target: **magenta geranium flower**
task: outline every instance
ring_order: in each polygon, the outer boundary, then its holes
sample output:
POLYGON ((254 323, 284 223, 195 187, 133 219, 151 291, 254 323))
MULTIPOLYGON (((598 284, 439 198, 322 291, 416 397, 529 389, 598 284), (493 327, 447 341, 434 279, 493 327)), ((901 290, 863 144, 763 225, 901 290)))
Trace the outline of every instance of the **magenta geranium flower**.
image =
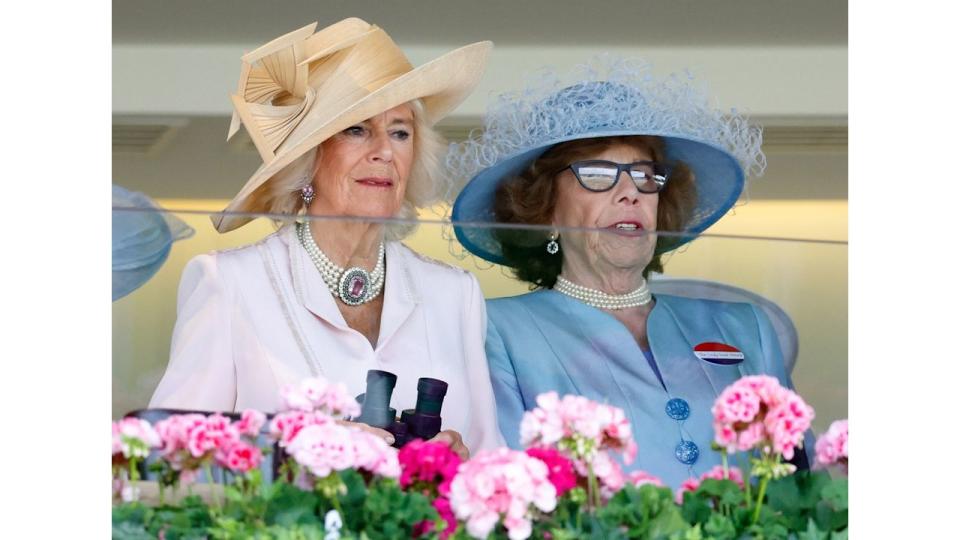
POLYGON ((577 485, 577 478, 574 468, 573 463, 561 453, 555 449, 547 447, 535 447, 526 449, 527 454, 544 462, 548 470, 548 478, 555 488, 559 497, 563 495, 577 485))
MULTIPOLYGON (((445 539, 455 532, 457 522, 449 503, 450 486, 462 461, 457 454, 453 452, 447 444, 435 442, 428 442, 417 439, 408 443, 397 453, 401 469, 399 483, 405 490, 413 486, 432 499, 434 507, 442 519, 446 520, 446 526, 440 534, 441 539, 445 539)), ((433 522, 426 521, 418 526, 415 536, 426 534, 433 530, 433 522)))

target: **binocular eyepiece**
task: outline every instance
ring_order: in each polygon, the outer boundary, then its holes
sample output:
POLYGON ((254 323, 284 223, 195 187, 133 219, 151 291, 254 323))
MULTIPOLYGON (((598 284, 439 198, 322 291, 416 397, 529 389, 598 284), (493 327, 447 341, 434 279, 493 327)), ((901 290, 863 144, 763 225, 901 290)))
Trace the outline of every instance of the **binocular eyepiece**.
POLYGON ((440 414, 443 402, 448 386, 446 382, 436 379, 424 377, 419 379, 417 387, 418 394, 415 409, 404 409, 398 421, 396 415, 396 409, 389 406, 393 391, 396 385, 397 376, 390 372, 379 370, 368 370, 366 392, 356 398, 361 404, 361 414, 355 420, 390 432, 395 437, 394 447, 400 448, 410 440, 419 439, 428 440, 440 433, 442 420, 440 414))

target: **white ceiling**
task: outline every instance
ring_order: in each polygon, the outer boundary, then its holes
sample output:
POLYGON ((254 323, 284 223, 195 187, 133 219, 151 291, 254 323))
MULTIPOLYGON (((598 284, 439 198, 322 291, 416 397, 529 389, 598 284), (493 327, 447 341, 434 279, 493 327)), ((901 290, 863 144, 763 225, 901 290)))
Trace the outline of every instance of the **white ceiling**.
POLYGON ((458 44, 489 39, 500 45, 547 45, 570 44, 650 46, 748 46, 765 45, 788 46, 843 45, 847 43, 847 0, 555 0, 347 0, 113 0, 113 40, 115 44, 169 44, 262 43, 315 20, 323 26, 353 15, 384 27, 401 45, 433 44, 458 44))

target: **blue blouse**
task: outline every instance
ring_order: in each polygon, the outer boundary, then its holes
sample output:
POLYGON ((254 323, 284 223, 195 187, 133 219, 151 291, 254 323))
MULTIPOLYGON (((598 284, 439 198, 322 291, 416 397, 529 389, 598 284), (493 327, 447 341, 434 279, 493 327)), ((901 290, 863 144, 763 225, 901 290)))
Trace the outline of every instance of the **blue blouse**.
POLYGON ((784 385, 792 388, 772 325, 762 311, 752 305, 658 295, 647 322, 651 358, 647 358, 627 328, 612 315, 552 290, 542 290, 519 296, 487 301, 488 323, 486 349, 497 406, 499 427, 510 447, 519 448, 519 425, 524 412, 536 407, 536 395, 551 390, 563 394, 577 394, 622 408, 630 422, 638 448, 637 458, 626 470, 643 470, 657 476, 673 488, 721 463, 720 454, 709 449, 713 438, 711 406, 722 390, 744 375, 766 374, 776 377, 784 385), (703 342, 718 342, 733 345, 745 355, 739 364, 723 365, 702 360, 694 354, 694 347, 703 342), (667 414, 667 403, 673 398, 683 399, 689 407, 689 416, 681 421, 667 414), (683 441, 693 442, 700 451, 694 463, 682 463, 676 447, 683 441))

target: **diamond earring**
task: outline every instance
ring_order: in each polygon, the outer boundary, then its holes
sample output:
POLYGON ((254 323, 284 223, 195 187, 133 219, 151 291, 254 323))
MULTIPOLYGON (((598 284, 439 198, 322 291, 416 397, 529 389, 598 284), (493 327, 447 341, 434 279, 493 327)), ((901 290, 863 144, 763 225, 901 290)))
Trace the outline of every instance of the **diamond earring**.
POLYGON ((551 255, 555 255, 559 250, 559 245, 557 241, 556 241, 559 235, 555 232, 551 232, 549 241, 546 246, 546 251, 551 255))
POLYGON ((309 184, 300 190, 300 195, 306 208, 310 206, 315 197, 315 192, 313 186, 309 184))

